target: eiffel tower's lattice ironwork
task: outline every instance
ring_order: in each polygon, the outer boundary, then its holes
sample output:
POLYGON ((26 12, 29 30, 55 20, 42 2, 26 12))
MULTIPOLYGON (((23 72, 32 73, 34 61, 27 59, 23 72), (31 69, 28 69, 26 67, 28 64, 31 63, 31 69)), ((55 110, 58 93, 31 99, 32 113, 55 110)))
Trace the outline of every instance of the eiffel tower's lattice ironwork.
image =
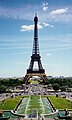
POLYGON ((38 22, 38 18, 36 14, 35 13, 34 22, 34 36, 33 49, 30 63, 29 68, 28 70, 27 68, 27 72, 24 78, 24 82, 27 83, 29 79, 33 76, 39 76, 45 81, 47 78, 45 72, 45 68, 44 70, 41 62, 41 57, 39 53, 39 49, 38 38, 38 28, 37 24, 38 22), (34 69, 33 66, 34 68, 34 62, 37 62, 38 64, 38 69, 34 69))

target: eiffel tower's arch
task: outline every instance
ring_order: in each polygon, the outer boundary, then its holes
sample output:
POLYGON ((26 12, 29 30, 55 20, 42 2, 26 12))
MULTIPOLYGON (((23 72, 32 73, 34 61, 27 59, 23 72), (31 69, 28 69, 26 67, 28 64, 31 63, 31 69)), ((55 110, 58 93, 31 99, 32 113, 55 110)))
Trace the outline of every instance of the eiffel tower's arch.
POLYGON ((30 74, 26 74, 24 78, 25 85, 27 82, 28 84, 29 79, 33 77, 34 76, 38 76, 39 77, 44 81, 48 80, 47 79, 47 78, 46 74, 42 74, 38 73, 39 74, 34 73, 36 74, 32 73, 30 74))

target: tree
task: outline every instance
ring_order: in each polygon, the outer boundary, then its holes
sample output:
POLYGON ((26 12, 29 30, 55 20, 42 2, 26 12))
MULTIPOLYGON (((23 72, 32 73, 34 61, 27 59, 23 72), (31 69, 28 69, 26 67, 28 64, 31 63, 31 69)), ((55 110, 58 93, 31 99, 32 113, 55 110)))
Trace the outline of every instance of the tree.
POLYGON ((57 83, 56 83, 52 85, 53 89, 56 91, 58 91, 60 87, 61 86, 57 83))
POLYGON ((66 87, 64 86, 63 86, 59 89, 61 89, 61 92, 66 91, 66 87))
POLYGON ((6 92, 6 87, 3 85, 1 85, 0 88, 0 93, 2 93, 6 92))

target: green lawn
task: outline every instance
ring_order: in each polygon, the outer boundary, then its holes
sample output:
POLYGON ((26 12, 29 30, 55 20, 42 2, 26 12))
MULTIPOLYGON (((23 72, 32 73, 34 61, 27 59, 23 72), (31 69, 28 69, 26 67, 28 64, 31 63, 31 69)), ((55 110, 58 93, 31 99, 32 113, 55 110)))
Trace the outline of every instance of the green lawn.
POLYGON ((4 100, 0 101, 0 109, 9 110, 10 110, 14 109, 19 102, 22 97, 23 96, 18 96, 14 98, 8 98, 4 100))
POLYGON ((57 110, 58 109, 63 109, 67 108, 68 109, 72 109, 72 102, 70 102, 70 101, 66 99, 61 97, 49 96, 48 96, 51 101, 57 110))
MULTIPOLYGON (((52 96, 48 96, 51 101, 57 110, 58 109, 63 109, 67 108, 68 109, 72 109, 72 102, 71 102, 68 100, 64 98, 52 96)), ((0 101, 0 109, 9 110, 13 110, 19 102, 20 100, 23 96, 18 96, 14 98, 8 98, 4 100, 0 101)), ((33 97, 32 101, 31 102, 31 106, 30 104, 29 109, 34 108, 39 109, 39 104, 37 99, 35 98, 37 97, 30 96, 33 97), (37 104, 36 105, 36 103, 37 103, 37 104)), ((26 97, 25 95, 24 97, 26 97)), ((44 97, 43 95, 42 97, 44 97)), ((38 95, 38 97, 39 97, 39 96, 38 95)))
POLYGON ((30 79, 32 80, 27 81, 31 83, 29 84, 39 84, 39 81, 37 81, 30 79))

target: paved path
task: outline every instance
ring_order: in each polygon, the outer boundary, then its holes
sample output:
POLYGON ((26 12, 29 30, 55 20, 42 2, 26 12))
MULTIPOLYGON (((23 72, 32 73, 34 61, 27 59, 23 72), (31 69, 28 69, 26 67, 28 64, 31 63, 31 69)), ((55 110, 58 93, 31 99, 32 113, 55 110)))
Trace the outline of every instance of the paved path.
POLYGON ((72 97, 66 97, 66 99, 70 100, 71 101, 72 101, 72 97))

